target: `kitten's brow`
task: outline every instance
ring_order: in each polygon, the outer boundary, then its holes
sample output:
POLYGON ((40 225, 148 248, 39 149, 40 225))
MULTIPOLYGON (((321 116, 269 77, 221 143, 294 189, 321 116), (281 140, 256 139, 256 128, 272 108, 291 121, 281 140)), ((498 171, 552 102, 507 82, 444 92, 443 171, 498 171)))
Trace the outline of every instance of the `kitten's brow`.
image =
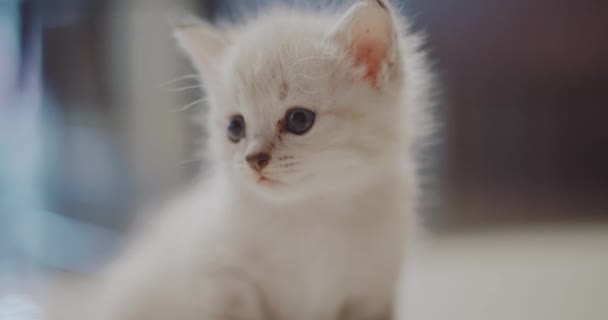
MULTIPOLYGON (((322 88, 318 88, 317 90, 308 90, 306 89, 302 86, 296 83, 295 86, 295 88, 299 90, 301 92, 312 96, 313 95, 322 90, 322 88)), ((299 75, 303 75, 301 74, 297 74, 292 77, 292 79, 299 75)), ((306 77, 310 80, 315 80, 314 78, 308 77, 306 77)))
MULTIPOLYGON (((315 75, 308 75, 304 73, 296 73, 291 76, 289 80, 290 84, 294 79, 298 77, 302 77, 308 80, 316 81, 317 80, 321 78, 325 78, 334 73, 334 70, 330 70, 326 73, 315 75)), ((304 92, 309 93, 300 86, 297 87, 304 92)))
POLYGON ((286 81, 282 81, 281 86, 279 93, 279 100, 283 101, 286 99, 289 88, 289 86, 287 82, 286 81))

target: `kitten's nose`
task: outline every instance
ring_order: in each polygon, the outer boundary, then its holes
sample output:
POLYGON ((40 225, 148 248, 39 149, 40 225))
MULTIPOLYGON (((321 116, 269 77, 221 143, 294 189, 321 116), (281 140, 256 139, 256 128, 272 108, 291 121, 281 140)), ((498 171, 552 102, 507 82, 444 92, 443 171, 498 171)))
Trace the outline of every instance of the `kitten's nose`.
POLYGON ((252 154, 246 156, 246 160, 251 168, 257 171, 261 171, 262 170, 267 166, 271 159, 271 155, 269 153, 265 152, 260 152, 252 154))

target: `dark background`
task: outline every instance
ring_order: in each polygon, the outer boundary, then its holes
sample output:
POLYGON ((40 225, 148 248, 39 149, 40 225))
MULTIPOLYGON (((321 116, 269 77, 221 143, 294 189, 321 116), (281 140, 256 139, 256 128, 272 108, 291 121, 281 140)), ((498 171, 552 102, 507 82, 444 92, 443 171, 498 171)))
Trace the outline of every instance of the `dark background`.
MULTIPOLYGON (((440 137, 441 146, 434 149, 442 158, 434 186, 439 189, 445 201, 442 210, 433 210, 433 223, 444 226, 477 223, 527 222, 531 220, 564 219, 574 220, 608 216, 608 92, 608 2, 588 0, 577 1, 559 0, 492 0, 432 1, 412 0, 400 3, 414 20, 415 29, 428 34, 428 48, 439 76, 441 95, 438 117, 443 127, 440 137)), ((80 12, 87 17, 76 24, 46 32, 45 75, 59 98, 70 103, 61 104, 67 110, 77 107, 80 95, 96 101, 96 106, 104 108, 111 104, 103 99, 108 96, 99 54, 103 42, 96 38, 96 27, 103 26, 103 17, 112 14, 111 5, 91 4, 80 12), (81 62, 81 67, 68 72, 53 69, 66 64, 61 59, 81 62), (77 37, 80 49, 77 55, 67 54, 72 48, 60 39, 77 37), (91 73, 97 74, 99 79, 90 79, 86 90, 74 89, 73 84, 87 84, 82 78, 91 73), (72 84, 66 90, 65 83, 72 84)), ((202 15, 216 20, 238 16, 237 12, 243 7, 255 8, 265 1, 224 1, 198 1, 194 6, 202 15)))
POLYGON ((462 1, 408 1, 419 25, 428 33, 430 47, 442 80, 445 118, 445 169, 444 184, 450 209, 443 217, 453 223, 491 222, 503 223, 509 220, 525 223, 567 219, 573 221, 608 217, 608 68, 608 2, 588 0, 578 1, 556 0, 466 0, 462 1))

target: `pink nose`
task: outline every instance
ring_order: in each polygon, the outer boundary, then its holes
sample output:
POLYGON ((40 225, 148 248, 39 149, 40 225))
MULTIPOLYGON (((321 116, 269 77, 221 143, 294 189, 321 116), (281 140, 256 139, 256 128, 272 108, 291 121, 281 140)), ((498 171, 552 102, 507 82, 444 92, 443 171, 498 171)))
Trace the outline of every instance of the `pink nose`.
POLYGON ((261 152, 257 153, 246 156, 246 160, 251 168, 257 171, 261 171, 262 170, 267 166, 271 159, 271 155, 266 152, 261 152))

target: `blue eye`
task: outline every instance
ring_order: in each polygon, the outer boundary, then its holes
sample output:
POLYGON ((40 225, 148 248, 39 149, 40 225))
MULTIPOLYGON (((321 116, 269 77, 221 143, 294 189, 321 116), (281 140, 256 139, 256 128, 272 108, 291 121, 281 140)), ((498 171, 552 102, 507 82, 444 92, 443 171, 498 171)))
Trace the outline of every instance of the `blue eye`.
POLYGON ((246 127, 244 118, 240 115, 235 115, 230 118, 227 129, 227 133, 229 140, 235 143, 239 142, 243 138, 245 137, 245 127, 246 127))
POLYGON ((288 131, 294 134, 298 135, 302 135, 309 131, 312 127, 315 121, 315 114, 313 111, 303 108, 296 107, 291 109, 286 113, 285 118, 285 126, 288 131))

